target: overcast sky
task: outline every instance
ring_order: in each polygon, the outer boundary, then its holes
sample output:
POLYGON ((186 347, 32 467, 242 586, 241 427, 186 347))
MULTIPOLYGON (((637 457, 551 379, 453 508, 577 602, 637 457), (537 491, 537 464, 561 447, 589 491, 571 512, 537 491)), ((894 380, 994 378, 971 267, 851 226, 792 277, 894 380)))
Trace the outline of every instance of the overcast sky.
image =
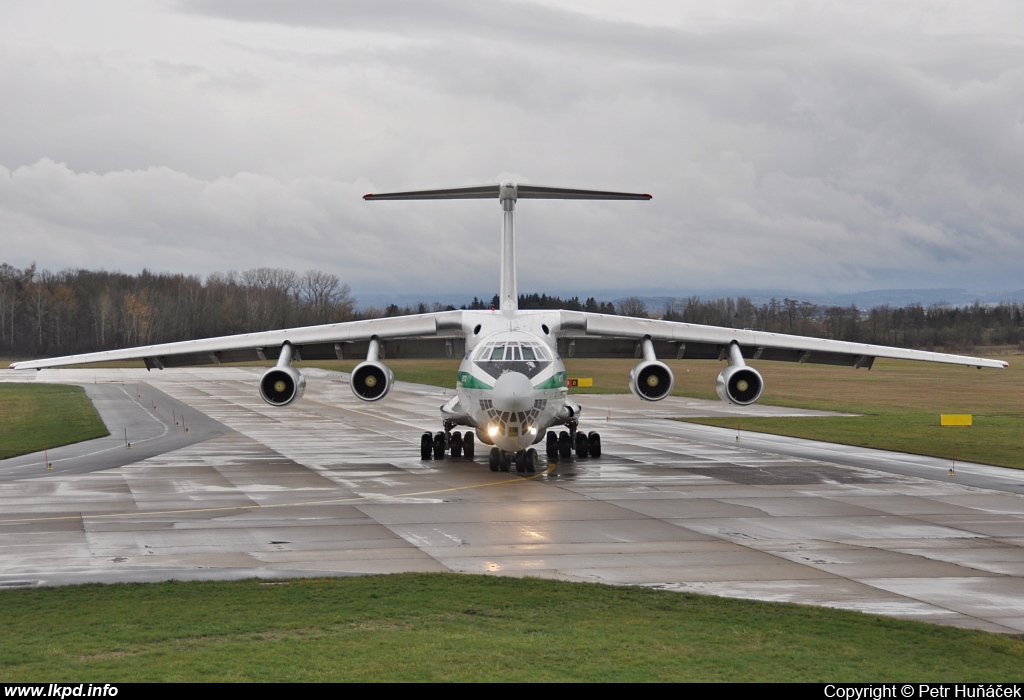
POLYGON ((333 271, 356 292, 493 294, 498 286, 500 208, 497 202, 363 202, 365 192, 486 184, 509 178, 540 185, 650 192, 651 202, 568 202, 523 200, 516 209, 520 291, 662 288, 781 288, 814 293, 921 287, 963 287, 973 291, 1024 289, 1024 4, 1014 1, 849 2, 514 0, 162 0, 3 0, 0 4, 0 262, 56 269, 75 267, 200 273, 267 266, 333 271))

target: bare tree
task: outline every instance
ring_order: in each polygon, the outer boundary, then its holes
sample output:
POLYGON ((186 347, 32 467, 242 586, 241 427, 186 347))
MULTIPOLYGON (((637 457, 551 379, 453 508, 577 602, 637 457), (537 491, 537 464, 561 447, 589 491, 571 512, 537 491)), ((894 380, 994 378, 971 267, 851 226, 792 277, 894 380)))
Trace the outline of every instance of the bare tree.
POLYGON ((345 320, 353 315, 354 301, 351 297, 349 285, 341 285, 339 278, 335 275, 315 270, 309 270, 301 279, 298 285, 299 297, 308 310, 311 322, 320 324, 345 320))
POLYGON ((642 299, 636 296, 631 296, 622 300, 618 305, 618 309, 619 315, 643 318, 648 318, 649 314, 645 303, 642 299))

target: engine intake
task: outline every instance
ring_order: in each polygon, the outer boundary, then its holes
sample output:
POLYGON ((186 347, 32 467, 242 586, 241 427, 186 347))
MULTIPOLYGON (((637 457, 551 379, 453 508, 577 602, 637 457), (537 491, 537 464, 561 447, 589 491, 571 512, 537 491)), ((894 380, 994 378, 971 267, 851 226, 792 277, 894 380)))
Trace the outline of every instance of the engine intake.
POLYGON ((299 371, 289 366, 277 366, 266 371, 260 380, 259 387, 261 398, 267 403, 274 406, 285 406, 302 397, 306 387, 305 378, 299 371))
POLYGON ((353 393, 361 400, 371 402, 384 398, 390 391, 394 382, 393 372, 381 362, 368 360, 356 366, 352 372, 350 383, 353 393))
POLYGON ((654 360, 648 360, 637 365, 630 371, 629 383, 632 393, 642 400, 653 401, 660 401, 670 394, 674 386, 674 376, 669 367, 660 361, 654 360))
POLYGON ((762 376, 753 368, 746 365, 735 365, 727 368, 718 375, 716 383, 716 390, 720 398, 724 401, 739 405, 749 405, 755 403, 761 396, 764 386, 762 376))

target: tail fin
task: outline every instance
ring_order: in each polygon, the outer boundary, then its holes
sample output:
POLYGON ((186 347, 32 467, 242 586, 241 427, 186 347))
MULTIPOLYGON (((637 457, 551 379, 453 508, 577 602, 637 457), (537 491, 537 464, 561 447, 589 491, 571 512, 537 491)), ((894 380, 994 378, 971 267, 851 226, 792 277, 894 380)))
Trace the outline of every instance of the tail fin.
POLYGON ((364 195, 364 200, 425 200, 448 199, 484 199, 497 197, 503 208, 501 279, 500 294, 500 310, 505 315, 512 316, 518 309, 518 299, 516 275, 514 231, 514 207, 518 198, 531 199, 625 200, 651 200, 651 194, 629 193, 559 188, 530 185, 520 185, 512 181, 505 181, 500 184, 469 187, 373 194, 364 195))
POLYGON ((515 193, 512 198, 606 200, 650 200, 652 196, 647 194, 559 188, 519 184, 508 181, 499 185, 487 185, 470 187, 427 190, 390 193, 366 194, 363 198, 368 201, 379 200, 426 200, 449 199, 483 199, 500 197, 502 185, 511 185, 515 193))

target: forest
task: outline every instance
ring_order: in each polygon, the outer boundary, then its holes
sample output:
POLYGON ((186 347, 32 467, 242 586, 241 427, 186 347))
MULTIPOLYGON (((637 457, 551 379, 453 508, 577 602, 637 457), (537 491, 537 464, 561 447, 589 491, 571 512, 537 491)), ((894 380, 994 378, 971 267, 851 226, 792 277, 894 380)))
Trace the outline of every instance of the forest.
MULTIPOLYGON (((27 357, 68 354, 257 331, 453 309, 439 303, 359 309, 349 287, 335 275, 313 269, 304 273, 278 268, 261 268, 200 276, 143 271, 137 274, 76 269, 53 272, 30 266, 22 270, 5 263, 0 264, 0 356, 27 357)), ((613 302, 533 293, 519 296, 521 309, 566 309, 635 316, 914 348, 971 353, 977 346, 1024 346, 1024 305, 1019 302, 958 307, 948 305, 859 308, 821 305, 787 298, 756 304, 746 297, 706 299, 697 296, 672 301, 660 309, 648 309, 643 299, 630 297, 613 302)), ((477 298, 463 308, 488 309, 497 305, 497 296, 477 298)))

